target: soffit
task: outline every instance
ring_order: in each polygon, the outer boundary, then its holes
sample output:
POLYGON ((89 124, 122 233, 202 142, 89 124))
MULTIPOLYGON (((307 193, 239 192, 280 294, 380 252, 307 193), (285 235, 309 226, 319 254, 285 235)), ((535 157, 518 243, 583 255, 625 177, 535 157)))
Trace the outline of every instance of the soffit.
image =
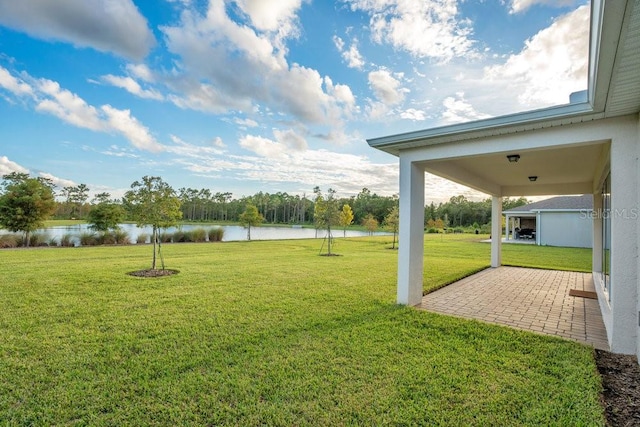
POLYGON ((611 84, 605 109, 607 117, 622 115, 640 112, 640 2, 631 0, 628 4, 615 61, 611 84))
POLYGON ((589 193, 593 191, 594 180, 601 162, 602 155, 608 148, 608 143, 603 142, 548 149, 519 151, 520 160, 511 164, 505 156, 517 153, 507 152, 479 156, 461 157, 444 160, 431 161, 422 163, 426 171, 489 194, 498 194, 503 196, 565 194, 589 193), (537 177, 535 182, 528 180, 532 175, 537 177))

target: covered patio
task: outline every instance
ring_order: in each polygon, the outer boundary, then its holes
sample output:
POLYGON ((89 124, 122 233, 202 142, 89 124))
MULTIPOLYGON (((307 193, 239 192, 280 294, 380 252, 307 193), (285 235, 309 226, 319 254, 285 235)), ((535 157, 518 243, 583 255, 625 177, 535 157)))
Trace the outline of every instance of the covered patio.
MULTIPOLYGON (((425 172, 466 186, 491 196, 491 267, 502 274, 502 202, 504 197, 590 194, 593 198, 593 212, 583 218, 592 226, 592 276, 611 352, 640 355, 640 244, 639 214, 640 210, 640 71, 640 2, 627 0, 616 2, 592 0, 587 91, 570 94, 567 104, 553 107, 369 139, 370 146, 399 157, 400 218, 397 293, 397 303, 413 306, 423 305, 424 250, 425 172)), ((533 293, 539 280, 530 278, 525 281, 533 293)), ((558 318, 557 332, 567 333, 567 329, 562 329, 558 318)), ((499 317, 510 317, 513 313, 502 313, 499 317)), ((536 309, 544 311, 544 305, 535 305, 536 309)), ((528 298, 526 290, 520 298, 528 298)), ((480 311, 477 299, 475 310, 480 311)))
POLYGON ((497 268, 489 268, 429 294, 423 298, 418 308, 433 312, 478 320, 542 334, 551 335, 580 342, 602 350, 609 350, 606 332, 597 299, 590 298, 595 289, 591 274, 584 273, 501 266, 497 268))

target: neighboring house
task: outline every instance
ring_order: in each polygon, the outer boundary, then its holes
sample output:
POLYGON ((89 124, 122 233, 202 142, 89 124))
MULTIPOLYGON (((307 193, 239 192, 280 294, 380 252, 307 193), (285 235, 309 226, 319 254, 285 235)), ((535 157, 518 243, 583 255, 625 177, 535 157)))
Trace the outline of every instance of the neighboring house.
POLYGON ((537 245, 592 248, 593 242, 593 194, 587 194, 579 196, 559 196, 510 209, 505 211, 505 233, 507 241, 512 240, 533 240, 537 245))
POLYGON ((639 169, 640 137, 640 0, 591 0, 588 90, 573 97, 567 105, 454 125, 377 138, 368 141, 371 146, 399 157, 400 177, 400 236, 397 301, 402 304, 415 305, 422 303, 424 251, 425 171, 492 195, 491 266, 501 266, 502 197, 520 196, 593 194, 593 276, 611 350, 617 353, 640 355, 639 299, 640 289, 640 222, 638 218, 640 195, 639 169))

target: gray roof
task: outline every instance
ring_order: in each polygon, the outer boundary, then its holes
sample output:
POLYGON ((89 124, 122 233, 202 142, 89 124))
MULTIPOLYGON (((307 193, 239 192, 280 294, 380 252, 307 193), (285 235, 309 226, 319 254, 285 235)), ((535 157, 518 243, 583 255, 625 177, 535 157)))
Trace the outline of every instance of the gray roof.
POLYGON ((589 210, 593 209, 593 194, 586 194, 579 196, 560 196, 551 198, 521 206, 504 211, 504 213, 517 213, 530 212, 544 210, 589 210))

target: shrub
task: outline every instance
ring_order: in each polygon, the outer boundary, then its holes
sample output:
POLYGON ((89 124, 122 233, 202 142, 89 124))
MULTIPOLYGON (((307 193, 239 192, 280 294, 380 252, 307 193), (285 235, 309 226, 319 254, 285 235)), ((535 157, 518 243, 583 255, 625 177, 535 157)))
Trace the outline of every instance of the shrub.
POLYGON ((60 241, 60 246, 65 247, 71 247, 75 246, 74 240, 72 235, 70 234, 65 234, 61 236, 60 241))
POLYGON ((150 242, 150 236, 146 233, 139 233, 136 239, 136 243, 141 244, 145 244, 149 242, 150 242))
POLYGON ((19 241, 20 243, 21 239, 18 235, 14 234, 3 234, 5 235, 0 235, 0 248, 15 248, 19 246, 19 241))
POLYGON ((439 232, 437 228, 431 227, 432 228, 428 228, 426 232, 430 234, 434 234, 439 232))
POLYGON ((102 245, 112 245, 116 243, 115 237, 112 232, 108 231, 106 231, 96 236, 96 243, 102 245))
POLYGON ((217 242, 222 241, 224 233, 224 229, 220 227, 215 227, 217 228, 211 228, 208 233, 208 238, 210 242, 217 242))
POLYGON ((50 246, 58 246, 58 243, 55 237, 52 237, 48 239, 47 245, 50 246))
POLYGON ((38 233, 32 233, 29 237, 29 245, 32 247, 44 246, 48 246, 48 242, 49 238, 46 234, 38 233))
POLYGON ((117 229, 113 231, 113 236, 116 244, 127 245, 131 243, 131 240, 129 235, 126 231, 118 229, 117 229))
POLYGON ((205 242, 207 237, 207 233, 205 229, 201 228, 196 228, 198 229, 192 229, 190 233, 192 242, 205 242))
POLYGON ((186 242, 188 238, 188 234, 181 230, 180 230, 173 232, 173 236, 172 241, 175 243, 186 242))
POLYGON ((159 241, 163 243, 168 243, 172 242, 173 238, 173 233, 163 232, 162 231, 159 235, 159 241))
POLYGON ((80 245, 83 246, 94 246, 98 244, 99 244, 99 239, 97 235, 95 233, 91 232, 82 232, 79 237, 80 245))

